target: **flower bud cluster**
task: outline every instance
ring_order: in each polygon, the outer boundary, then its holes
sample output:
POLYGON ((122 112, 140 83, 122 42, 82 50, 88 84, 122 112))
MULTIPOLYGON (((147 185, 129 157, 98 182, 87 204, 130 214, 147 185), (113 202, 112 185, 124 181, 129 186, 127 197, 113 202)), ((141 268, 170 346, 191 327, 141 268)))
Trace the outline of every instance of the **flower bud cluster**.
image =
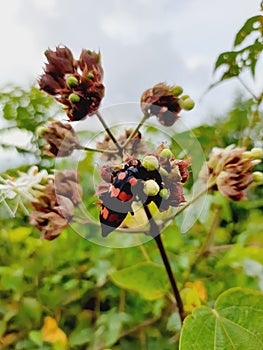
POLYGON ((149 117, 153 115, 157 117, 159 121, 162 125, 169 126, 173 125, 178 118, 179 118, 179 114, 182 109, 186 110, 190 110, 194 108, 194 102, 188 95, 184 95, 180 96, 183 92, 183 88, 180 86, 169 86, 164 83, 160 83, 153 86, 153 88, 147 90, 142 94, 141 99, 141 107, 144 114, 149 117))
POLYGON ((83 49, 79 59, 75 60, 71 51, 66 47, 57 47, 55 51, 48 49, 45 54, 48 62, 45 67, 44 73, 39 80, 39 85, 42 90, 55 97, 55 99, 64 105, 67 115, 71 121, 75 121, 83 119, 83 118, 96 112, 104 95, 104 85, 102 84, 103 72, 100 54, 93 51, 83 49))

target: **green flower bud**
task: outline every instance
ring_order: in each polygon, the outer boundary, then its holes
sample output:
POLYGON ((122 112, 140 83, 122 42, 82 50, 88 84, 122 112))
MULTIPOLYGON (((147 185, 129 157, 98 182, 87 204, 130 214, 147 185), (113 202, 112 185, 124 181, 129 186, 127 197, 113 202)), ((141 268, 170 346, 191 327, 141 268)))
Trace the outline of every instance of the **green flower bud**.
POLYGON ((159 166, 159 164, 158 159, 154 156, 148 156, 144 157, 144 158, 142 162, 142 166, 148 170, 149 171, 157 170, 159 166))
POLYGON ((74 76, 69 76, 68 78, 67 76, 66 83, 69 88, 76 87, 74 86, 78 85, 78 79, 74 76))
POLYGON ((256 148, 252 148, 250 152, 253 158, 255 159, 259 159, 263 157, 263 149, 258 147, 256 148))
POLYGON ((168 148, 166 148, 162 150, 160 154, 160 157, 167 158, 171 158, 173 154, 171 150, 168 148))
POLYGON ((144 188, 143 190, 146 195, 151 196, 156 196, 158 193, 160 189, 159 185, 153 180, 151 179, 144 182, 144 188))
POLYGON ((189 110, 193 109, 195 105, 195 103, 192 99, 188 97, 189 98, 183 99, 185 100, 180 99, 179 102, 179 104, 182 109, 189 110))
POLYGON ((255 171, 257 172, 253 172, 253 178, 255 182, 259 182, 259 183, 263 182, 263 173, 259 171, 255 171))
POLYGON ((173 86, 172 90, 171 88, 171 93, 176 96, 178 96, 182 94, 183 92, 183 88, 181 86, 177 85, 175 86, 173 86))
POLYGON ((80 96, 74 93, 71 93, 69 96, 69 101, 72 103, 76 103, 80 101, 80 96))
POLYGON ((90 79, 94 79, 94 74, 91 72, 90 71, 87 75, 87 78, 90 79))
POLYGON ((39 136, 43 136, 43 134, 49 129, 47 127, 43 126, 39 126, 36 130, 37 135, 39 136))
POLYGON ((188 95, 184 95, 180 97, 180 100, 185 100, 191 97, 188 95))
POLYGON ((161 189, 159 194, 160 194, 161 197, 166 200, 169 198, 170 194, 168 189, 164 188, 165 189, 161 189))
POLYGON ((253 158, 250 151, 246 151, 242 153, 242 158, 246 158, 250 159, 253 158))
POLYGON ((168 172, 162 167, 160 167, 159 170, 160 175, 162 175, 167 176, 168 174, 168 172))
POLYGON ((251 163, 254 167, 255 166, 261 163, 261 160, 259 159, 255 159, 251 161, 251 163))

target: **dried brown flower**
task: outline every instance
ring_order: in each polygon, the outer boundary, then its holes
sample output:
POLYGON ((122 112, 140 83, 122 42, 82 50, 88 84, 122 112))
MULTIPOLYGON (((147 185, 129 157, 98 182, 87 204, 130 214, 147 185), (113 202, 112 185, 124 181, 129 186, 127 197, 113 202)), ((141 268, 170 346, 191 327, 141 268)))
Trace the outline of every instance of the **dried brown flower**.
POLYGON ((244 191, 251 183, 253 180, 252 170, 254 165, 251 158, 245 158, 243 155, 246 150, 243 148, 235 148, 233 144, 224 149, 217 148, 213 149, 209 156, 209 160, 204 165, 200 172, 200 176, 205 182, 209 181, 213 183, 214 182, 212 189, 220 191, 225 196, 235 201, 247 199, 246 193, 244 191))
POLYGON ((30 223, 43 232, 42 237, 43 239, 52 240, 59 236, 63 230, 63 229, 67 227, 72 219, 74 214, 74 209, 81 201, 81 196, 82 192, 78 180, 78 176, 75 171, 67 170, 66 171, 57 172, 56 179, 51 180, 39 194, 35 201, 30 203, 34 209, 30 216, 30 223))
POLYGON ((47 141, 48 145, 45 145, 44 150, 45 154, 51 157, 65 157, 71 155, 74 150, 80 147, 78 138, 74 130, 70 124, 64 124, 59 121, 50 121, 46 127, 42 129, 41 134, 46 141, 47 141))
POLYGON ((157 116, 160 123, 166 126, 170 126, 174 124, 177 119, 179 118, 179 114, 181 110, 179 103, 179 99, 173 92, 173 86, 169 86, 164 83, 159 83, 152 88, 147 90, 142 94, 141 99, 141 107, 144 114, 149 117, 153 115, 157 116))

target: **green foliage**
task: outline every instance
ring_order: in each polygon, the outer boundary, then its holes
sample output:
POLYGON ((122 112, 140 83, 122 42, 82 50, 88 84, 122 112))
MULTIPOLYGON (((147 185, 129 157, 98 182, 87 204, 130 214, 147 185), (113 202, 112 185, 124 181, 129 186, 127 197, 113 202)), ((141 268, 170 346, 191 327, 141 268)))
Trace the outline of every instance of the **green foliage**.
MULTIPOLYGON (((75 213, 78 221, 67 228, 58 239, 51 242, 39 239, 40 233, 28 224, 28 218, 19 207, 14 221, 7 218, 4 206, 0 207, 0 345, 1 349, 84 350, 135 350, 247 349, 261 349, 263 336, 263 293, 263 240, 262 233, 263 185, 252 185, 247 189, 248 201, 232 202, 219 193, 208 193, 200 216, 201 200, 197 201, 163 228, 162 235, 164 245, 184 303, 185 311, 189 314, 182 325, 176 309, 168 278, 154 240, 147 240, 146 244, 122 249, 113 249, 91 243, 94 237, 101 235, 96 220, 99 208, 94 205, 94 188, 90 178, 99 183, 96 153, 84 153, 57 161, 56 169, 77 168, 80 174, 83 191, 83 207, 87 209, 92 218, 91 223, 84 223, 81 208, 75 213), (182 234, 180 230, 185 220, 192 221, 187 233, 182 234)), ((193 172, 184 190, 186 194, 201 183, 195 180, 212 147, 225 147, 231 144, 250 148, 262 146, 262 129, 259 122, 262 118, 261 96, 252 96, 248 99, 238 96, 229 112, 209 125, 202 125, 192 130, 172 135, 169 147, 179 159, 190 153, 193 172)), ((55 164, 40 156, 43 144, 35 130, 50 118, 58 117, 58 111, 51 99, 34 87, 27 90, 16 87, 10 87, 0 95, 0 101, 4 126, 0 131, 2 150, 15 148, 18 152, 38 154, 36 161, 41 168, 49 168, 55 164), (13 131, 25 132, 30 141, 25 147, 6 141, 13 131)), ((262 16, 256 16, 249 19, 236 35, 234 46, 238 50, 222 53, 217 60, 215 69, 226 68, 220 81, 239 75, 248 68, 253 76, 262 48, 262 16), (252 44, 246 45, 247 40, 254 40, 252 44)), ((124 247, 132 235, 114 232, 116 246, 124 247)), ((82 144, 94 136, 91 131, 77 133, 82 144)), ((155 136, 157 129, 148 125, 146 132, 155 136)), ((9 169, 8 176, 17 176, 17 169, 9 169)), ((262 171, 262 165, 258 164, 255 170, 262 171)))
POLYGON ((7 151, 14 150, 23 155, 32 154, 39 156, 42 142, 36 136, 36 131, 38 127, 44 124, 48 120, 53 118, 57 114, 58 110, 54 103, 53 99, 46 94, 42 92, 37 88, 33 86, 28 89, 10 85, 4 88, 0 94, 0 105, 2 110, 3 126, 0 130, 0 148, 7 151), (16 142, 17 138, 19 140, 22 138, 26 140, 21 146, 21 142, 16 142))
POLYGON ((262 340, 263 328, 263 310, 262 306, 263 298, 263 294, 254 291, 238 288, 233 288, 221 294, 216 301, 214 309, 207 307, 196 308, 193 314, 187 317, 184 323, 180 340, 180 350, 219 349, 259 350, 262 349, 263 344, 262 340))
POLYGON ((111 278, 114 283, 120 287, 125 289, 132 290, 139 293, 142 297, 148 300, 153 300, 158 299, 164 295, 167 289, 167 279, 164 267, 156 264, 145 262, 147 263, 140 263, 124 269, 116 271, 111 274, 111 278))
POLYGON ((216 83, 214 83, 211 87, 217 84, 222 81, 233 77, 237 77, 246 70, 250 71, 253 77, 255 77, 256 66, 258 62, 263 49, 263 15, 259 15, 248 19, 236 35, 234 42, 234 50, 221 53, 218 57, 215 64, 214 70, 216 71, 220 68, 222 68, 221 76, 216 83), (252 43, 248 45, 245 43, 250 39, 252 43))

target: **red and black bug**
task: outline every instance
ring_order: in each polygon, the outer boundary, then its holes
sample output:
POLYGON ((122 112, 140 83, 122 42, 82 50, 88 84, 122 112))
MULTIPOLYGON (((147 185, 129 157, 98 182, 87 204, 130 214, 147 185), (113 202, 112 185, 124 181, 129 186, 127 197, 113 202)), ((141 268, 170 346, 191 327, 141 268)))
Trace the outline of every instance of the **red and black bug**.
MULTIPOLYGON (((106 236, 120 226, 129 212, 133 214, 131 206, 134 200, 139 200, 146 204, 150 203, 153 199, 153 197, 149 197, 144 194, 142 180, 153 179, 158 183, 161 188, 162 184, 162 180, 158 171, 147 171, 141 164, 140 160, 132 160, 124 165, 123 169, 112 172, 113 179, 109 191, 103 193, 99 198, 102 200, 100 213, 100 221, 102 229, 102 236, 106 236)), ((159 208, 161 197, 157 195, 154 200, 159 208)))

